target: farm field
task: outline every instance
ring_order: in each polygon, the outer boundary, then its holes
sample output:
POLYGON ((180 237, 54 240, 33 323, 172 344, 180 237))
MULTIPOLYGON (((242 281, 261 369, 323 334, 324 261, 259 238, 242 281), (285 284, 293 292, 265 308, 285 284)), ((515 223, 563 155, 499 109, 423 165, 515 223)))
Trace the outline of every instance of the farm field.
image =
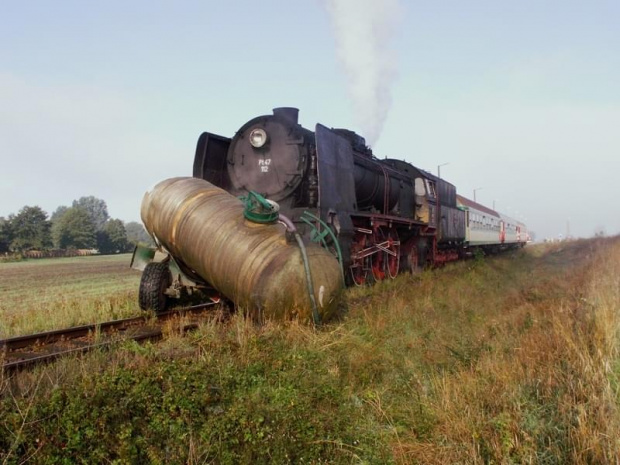
POLYGON ((0 263, 0 338, 77 325, 136 315, 140 312, 137 303, 137 294, 140 277, 140 273, 129 268, 131 254, 45 259, 34 259, 18 262, 0 263))
MULTIPOLYGON (((171 328, 166 339, 158 344, 126 344, 110 352, 96 352, 0 380, 0 463, 69 463, 363 463, 367 464, 524 463, 617 463, 620 458, 620 237, 533 246, 515 253, 461 262, 414 276, 404 275, 371 287, 346 290, 348 313, 340 320, 317 329, 298 323, 255 325, 234 314, 224 322, 216 319, 183 338, 171 328)), ((139 276, 127 275, 124 289, 88 298, 100 319, 110 318, 106 311, 136 292, 139 276)), ((108 285, 98 266, 91 280, 108 285)), ((110 265, 109 279, 123 260, 115 256, 110 265)), ((128 314, 138 310, 127 303, 128 314)))

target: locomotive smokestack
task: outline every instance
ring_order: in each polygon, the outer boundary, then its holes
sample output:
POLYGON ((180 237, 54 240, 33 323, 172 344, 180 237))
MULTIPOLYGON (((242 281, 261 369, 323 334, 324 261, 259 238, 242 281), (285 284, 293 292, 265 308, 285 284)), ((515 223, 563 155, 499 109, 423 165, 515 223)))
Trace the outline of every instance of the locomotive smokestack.
POLYGON ((282 118, 294 124, 298 124, 298 117, 299 109, 292 107, 280 107, 272 109, 274 116, 282 118))

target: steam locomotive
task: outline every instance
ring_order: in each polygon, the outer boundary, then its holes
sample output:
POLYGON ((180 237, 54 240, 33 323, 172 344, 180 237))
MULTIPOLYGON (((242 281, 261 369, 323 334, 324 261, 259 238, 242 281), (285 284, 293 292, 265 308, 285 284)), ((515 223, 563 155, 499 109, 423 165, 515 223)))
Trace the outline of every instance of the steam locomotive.
POLYGON ((307 240, 322 240, 327 247, 338 250, 349 284, 361 285, 369 281, 393 278, 402 270, 416 272, 425 266, 441 264, 461 258, 478 248, 488 253, 523 246, 528 240, 527 229, 523 223, 459 195, 454 185, 402 160, 376 158, 361 136, 349 130, 330 128, 317 123, 314 133, 298 124, 298 108, 275 108, 272 115, 259 116, 245 123, 232 138, 206 132, 199 136, 193 166, 193 177, 203 179, 239 197, 254 191, 279 204, 280 212, 287 216, 307 240))

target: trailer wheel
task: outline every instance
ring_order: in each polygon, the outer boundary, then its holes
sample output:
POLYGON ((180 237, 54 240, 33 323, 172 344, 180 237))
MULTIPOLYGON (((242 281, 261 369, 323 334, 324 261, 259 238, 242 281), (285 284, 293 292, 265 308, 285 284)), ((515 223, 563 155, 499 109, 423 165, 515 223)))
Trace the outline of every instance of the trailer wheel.
POLYGON ((167 306, 168 299, 164 291, 171 285, 172 277, 167 262, 160 262, 156 263, 152 262, 146 265, 141 278, 139 290, 139 305, 142 310, 152 310, 157 313, 161 313, 165 311, 167 306))

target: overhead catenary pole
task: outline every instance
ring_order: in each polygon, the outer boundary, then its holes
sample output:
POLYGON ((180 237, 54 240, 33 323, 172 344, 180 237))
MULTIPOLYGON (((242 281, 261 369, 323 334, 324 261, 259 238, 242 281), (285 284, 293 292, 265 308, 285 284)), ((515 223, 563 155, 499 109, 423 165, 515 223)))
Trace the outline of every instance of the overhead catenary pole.
POLYGON ((440 164, 437 167, 438 178, 441 178, 441 167, 449 164, 449 162, 444 163, 440 164))

